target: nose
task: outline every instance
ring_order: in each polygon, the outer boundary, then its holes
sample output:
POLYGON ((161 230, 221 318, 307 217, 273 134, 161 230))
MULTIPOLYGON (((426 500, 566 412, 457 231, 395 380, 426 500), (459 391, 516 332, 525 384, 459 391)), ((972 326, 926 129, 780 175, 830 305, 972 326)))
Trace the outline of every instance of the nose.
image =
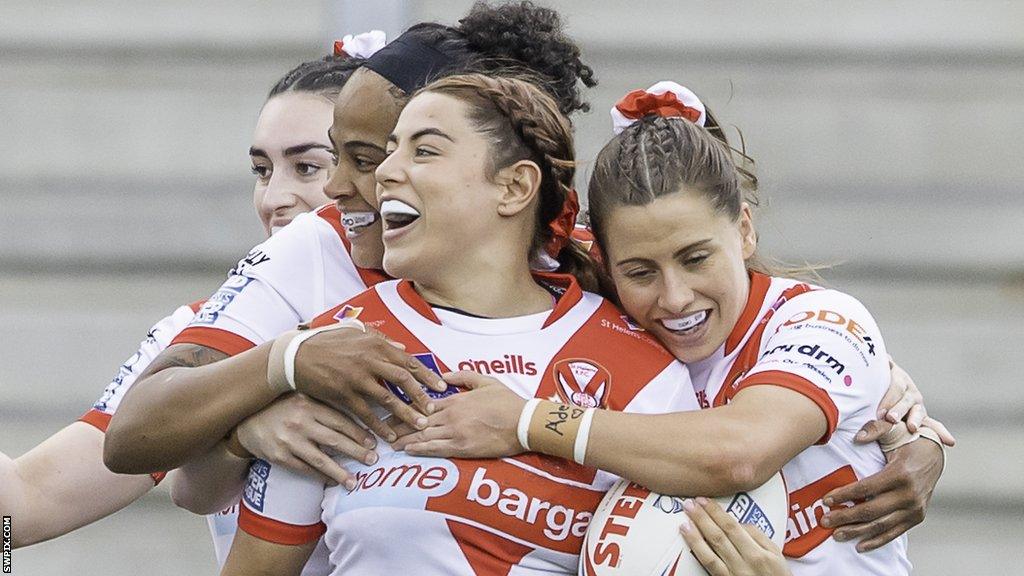
POLYGON ((402 181, 403 177, 401 162, 398 149, 386 156, 384 160, 380 163, 374 173, 375 179, 378 185, 378 194, 381 189, 386 189, 390 186, 402 181))
POLYGON ((677 314, 682 312, 695 300, 695 294, 693 290, 686 281, 682 274, 673 271, 663 272, 663 280, 658 299, 658 305, 666 312, 673 314, 677 314))
POLYGON ((268 184, 262 199, 262 209, 266 212, 272 214, 285 209, 293 207, 296 205, 298 199, 289 180, 279 172, 275 172, 272 176, 268 184))
POLYGON ((325 195, 332 200, 336 201, 354 196, 356 193, 356 189, 352 179, 348 177, 346 170, 340 164, 332 170, 328 179, 324 186, 323 191, 325 195))

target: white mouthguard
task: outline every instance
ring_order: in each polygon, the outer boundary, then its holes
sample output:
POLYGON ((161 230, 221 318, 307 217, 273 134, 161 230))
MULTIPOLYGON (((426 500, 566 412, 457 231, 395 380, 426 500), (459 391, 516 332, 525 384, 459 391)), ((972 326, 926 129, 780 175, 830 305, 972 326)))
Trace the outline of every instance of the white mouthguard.
POLYGON ((667 329, 675 331, 683 331, 695 327, 705 320, 707 316, 707 310, 702 310, 698 312, 682 318, 674 319, 662 319, 661 322, 667 329))
POLYGON ((380 211, 381 215, 386 218, 391 215, 396 215, 419 216, 420 214, 416 209, 402 201, 390 199, 384 201, 381 206, 380 211))
POLYGON ((341 220, 342 226, 347 229, 352 229, 370 225, 376 220, 376 213, 372 212, 349 212, 343 214, 341 220))

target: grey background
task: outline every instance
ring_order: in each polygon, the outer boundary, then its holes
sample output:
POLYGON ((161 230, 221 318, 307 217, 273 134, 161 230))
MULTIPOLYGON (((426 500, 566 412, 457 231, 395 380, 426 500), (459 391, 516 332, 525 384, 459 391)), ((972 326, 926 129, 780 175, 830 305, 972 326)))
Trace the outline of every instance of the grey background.
MULTIPOLYGON (((698 92, 723 121, 741 128, 749 151, 757 160, 765 202, 757 217, 765 252, 788 261, 839 264, 824 274, 830 283, 860 297, 877 316, 891 352, 925 390, 929 408, 959 436, 924 525, 911 531, 911 556, 919 574, 1018 574, 1024 557, 1024 390, 1017 366, 1024 343, 1024 166, 1019 139, 1024 130, 1024 3, 991 1, 713 2, 565 0, 546 3, 561 10, 602 83, 587 94, 595 110, 577 119, 580 159, 590 160, 609 135, 608 107, 627 90, 674 78, 698 92)), ((393 34, 409 23, 430 19, 451 22, 467 11, 468 1, 374 2, 349 1, 5 0, 0 9, 0 366, 0 450, 17 456, 87 410, 151 324, 178 305, 212 293, 228 267, 262 236, 251 207, 247 146, 263 97, 275 80, 293 65, 327 51, 332 38, 378 26, 393 34)), ((203 520, 174 508, 160 488, 125 511, 66 537, 14 552, 14 574, 214 574, 212 551, 203 520)))

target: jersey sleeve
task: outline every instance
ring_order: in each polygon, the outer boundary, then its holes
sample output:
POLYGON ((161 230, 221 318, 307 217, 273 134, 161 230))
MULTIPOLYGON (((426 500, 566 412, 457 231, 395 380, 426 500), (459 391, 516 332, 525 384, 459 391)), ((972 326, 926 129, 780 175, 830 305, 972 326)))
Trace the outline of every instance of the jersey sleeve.
POLYGON ((697 410, 701 409, 694 393, 689 373, 686 367, 678 361, 673 361, 640 390, 624 408, 624 412, 647 414, 659 414, 697 410))
POLYGON ((179 307, 175 311, 152 326, 136 352, 121 365, 113 379, 106 387, 102 395, 92 407, 79 419, 105 432, 112 416, 116 411, 121 401, 138 377, 149 365, 188 324, 192 319, 201 302, 192 305, 179 307))
POLYGON ((172 342, 203 345, 229 355, 234 355, 267 341, 294 327, 326 307, 322 301, 323 264, 314 215, 303 214, 266 241, 252 249, 229 273, 228 278, 201 308, 190 325, 172 342))
POLYGON ((257 459, 252 463, 244 489, 238 524, 240 529, 259 539, 283 545, 300 545, 318 539, 326 530, 321 518, 325 487, 324 483, 311 477, 292 472, 280 466, 273 466, 266 461, 257 459))
POLYGON ((805 395, 821 408, 827 419, 827 431, 819 443, 824 444, 838 428, 856 430, 872 415, 890 382, 888 358, 877 324, 862 304, 851 296, 832 290, 815 290, 790 300, 780 307, 766 325, 756 364, 730 390, 729 397, 750 386, 770 384, 786 387, 805 395))

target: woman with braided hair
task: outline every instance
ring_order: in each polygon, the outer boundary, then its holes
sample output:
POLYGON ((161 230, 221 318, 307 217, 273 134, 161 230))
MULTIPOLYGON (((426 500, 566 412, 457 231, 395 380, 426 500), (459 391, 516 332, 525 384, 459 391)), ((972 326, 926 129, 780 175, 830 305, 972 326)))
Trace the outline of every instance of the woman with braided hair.
MULTIPOLYGON (((671 82, 629 94, 612 110, 618 135, 599 153, 589 190, 591 225, 602 247, 618 299, 631 318, 689 368, 693 392, 705 410, 656 416, 620 413, 588 407, 569 416, 589 424, 565 435, 541 425, 557 402, 528 403, 480 374, 463 373, 444 378, 474 389, 438 402, 429 427, 394 444, 419 457, 501 457, 530 449, 615 473, 664 494, 716 496, 756 488, 782 468, 789 493, 790 512, 784 550, 789 570, 798 576, 846 573, 889 575, 909 573, 904 531, 917 522, 902 518, 902 505, 893 503, 862 545, 833 532, 834 514, 859 497, 850 485, 883 470, 886 451, 915 440, 902 423, 878 443, 862 441, 857 432, 873 417, 890 382, 889 360, 876 323, 864 307, 849 295, 772 274, 755 257, 757 242, 749 203, 727 144, 707 128, 705 108, 691 91, 671 82)), ((699 498, 683 503, 691 522, 684 522, 683 533, 695 555, 711 574, 785 574, 779 550, 755 528, 746 531, 712 502, 699 498)), ((932 439, 915 442, 941 457, 940 435, 953 442, 941 425, 919 412, 923 425, 915 431, 932 439)))
MULTIPOLYGON (((269 379, 277 379, 275 365, 287 366, 291 344, 321 331, 362 333, 370 325, 437 373, 470 366, 493 375, 523 399, 561 394, 559 374, 591 383, 573 392, 606 409, 642 412, 698 409, 685 368, 648 337, 608 328, 622 323, 620 311, 608 301, 584 289, 593 277, 578 259, 578 275, 530 272, 533 254, 551 239, 550 227, 570 194, 574 172, 572 130, 553 99, 526 81, 473 74, 442 78, 414 94, 388 138, 387 157, 375 171, 383 223, 384 269, 399 280, 384 282, 315 318, 309 328, 282 335, 269 352, 269 379), (452 244, 463 247, 457 259, 447 253, 452 244)), ((382 445, 376 462, 338 458, 355 476, 350 486, 332 485, 257 460, 250 471, 237 535, 222 575, 296 574, 322 533, 336 574, 380 574, 406 572, 425 575, 518 574, 575 574, 583 535, 592 513, 615 476, 556 459, 529 455, 508 459, 420 459, 382 445)), ((451 388, 433 395, 431 401, 458 392, 451 388)))

